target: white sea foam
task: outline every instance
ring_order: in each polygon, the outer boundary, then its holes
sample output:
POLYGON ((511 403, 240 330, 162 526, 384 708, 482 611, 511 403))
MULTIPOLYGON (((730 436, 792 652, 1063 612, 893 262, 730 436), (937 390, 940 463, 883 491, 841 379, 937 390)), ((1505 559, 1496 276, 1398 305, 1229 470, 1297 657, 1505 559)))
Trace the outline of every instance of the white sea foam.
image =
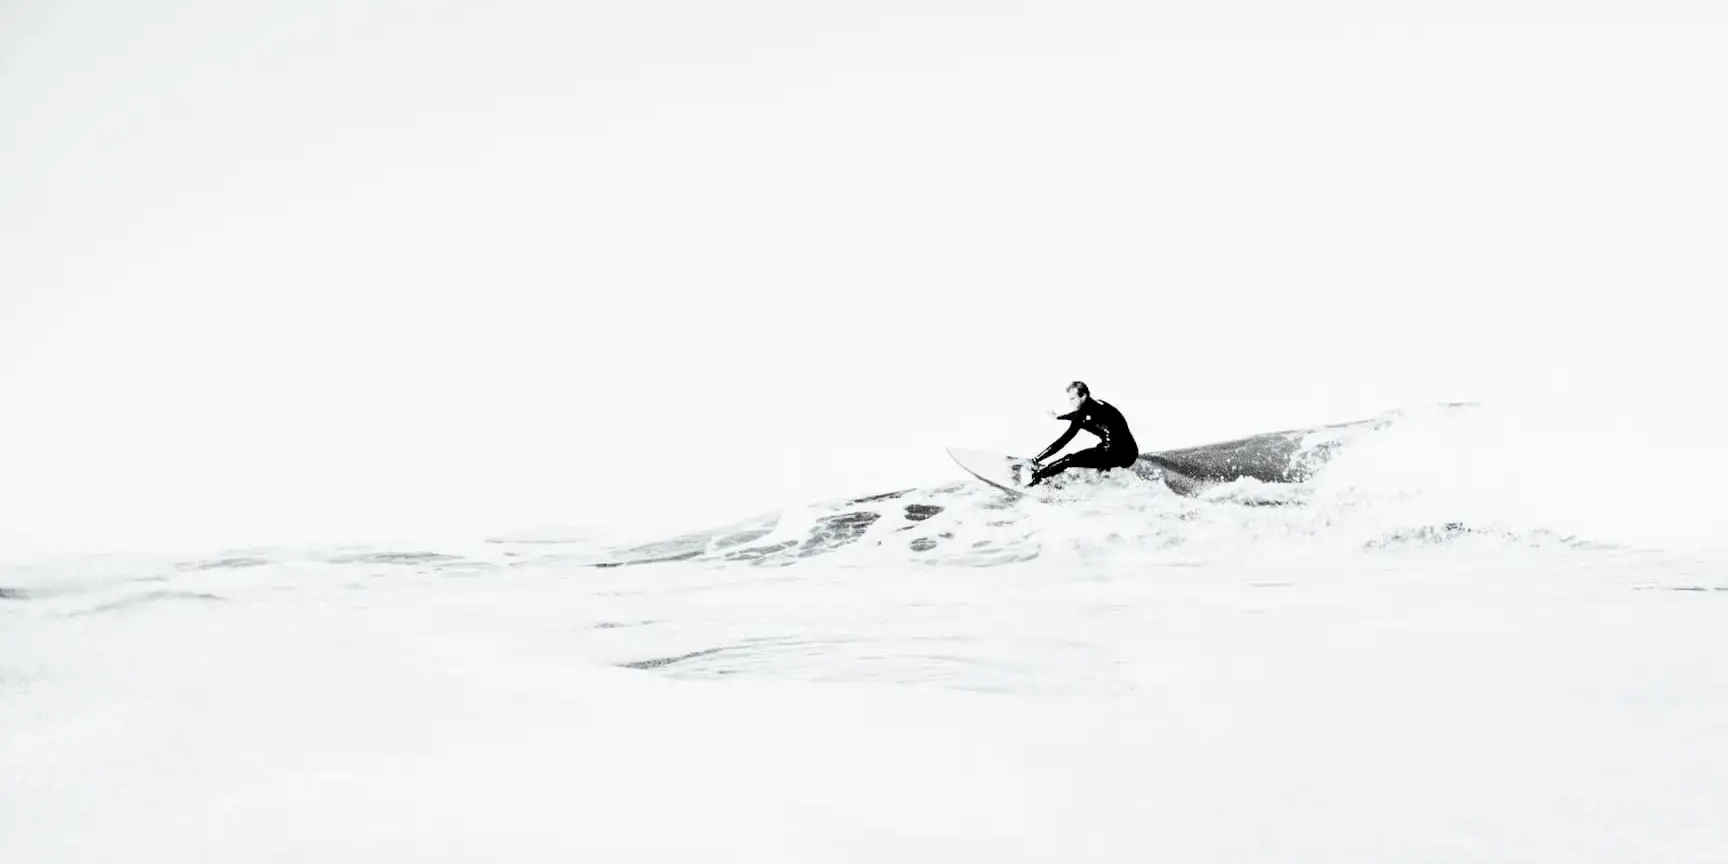
POLYGON ((1728 682, 1715 659, 1728 647, 1718 620, 1728 599, 1720 562, 1516 553, 1503 547, 1414 547, 1352 558, 1139 562, 1047 544, 1039 560, 997 567, 882 566, 833 556, 779 568, 683 563, 599 570, 501 557, 461 568, 402 555, 228 563, 166 572, 142 566, 135 581, 0 603, 0 844, 10 860, 175 860, 204 857, 326 861, 737 857, 777 861, 1141 859, 1304 861, 1708 860, 1722 847, 1728 682))

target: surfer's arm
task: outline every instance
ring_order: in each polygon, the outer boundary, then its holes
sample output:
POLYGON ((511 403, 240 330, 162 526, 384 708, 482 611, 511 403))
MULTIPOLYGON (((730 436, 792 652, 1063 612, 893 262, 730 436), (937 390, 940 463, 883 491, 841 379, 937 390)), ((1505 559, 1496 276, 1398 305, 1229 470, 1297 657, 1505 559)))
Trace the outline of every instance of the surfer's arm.
POLYGON ((1041 463, 1044 459, 1057 452, 1073 440, 1079 430, 1080 426, 1078 419, 1073 419, 1070 424, 1068 429, 1054 442, 1031 460, 1035 463, 1041 463))

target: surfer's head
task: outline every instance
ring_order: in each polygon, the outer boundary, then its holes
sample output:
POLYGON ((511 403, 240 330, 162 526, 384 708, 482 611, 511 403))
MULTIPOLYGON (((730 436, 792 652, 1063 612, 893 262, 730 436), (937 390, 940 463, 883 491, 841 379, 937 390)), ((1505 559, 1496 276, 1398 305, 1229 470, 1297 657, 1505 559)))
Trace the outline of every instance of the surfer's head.
POLYGON ((1072 381, 1066 390, 1070 404, 1074 407, 1078 407, 1091 395, 1088 387, 1083 381, 1072 381))

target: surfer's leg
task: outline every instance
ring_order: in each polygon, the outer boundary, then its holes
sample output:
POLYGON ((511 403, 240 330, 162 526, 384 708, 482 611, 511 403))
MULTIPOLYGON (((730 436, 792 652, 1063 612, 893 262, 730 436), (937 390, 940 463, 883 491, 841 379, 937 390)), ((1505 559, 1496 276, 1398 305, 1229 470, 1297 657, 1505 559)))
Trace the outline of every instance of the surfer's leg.
POLYGON ((1101 447, 1093 447, 1067 455, 1037 470, 1028 485, 1035 485, 1050 477, 1072 468, 1086 468, 1101 470, 1110 467, 1117 457, 1101 447))

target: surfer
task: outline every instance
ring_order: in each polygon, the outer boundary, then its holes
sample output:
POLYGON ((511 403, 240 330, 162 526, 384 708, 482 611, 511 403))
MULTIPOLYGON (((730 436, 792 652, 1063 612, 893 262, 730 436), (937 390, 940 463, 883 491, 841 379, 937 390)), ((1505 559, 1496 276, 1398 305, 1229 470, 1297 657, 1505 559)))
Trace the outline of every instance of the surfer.
POLYGON ((1109 403, 1093 398, 1087 385, 1080 381, 1073 381, 1066 390, 1072 411, 1056 418, 1071 421, 1068 429, 1031 461, 1035 470, 1027 486, 1033 486, 1070 468, 1089 468, 1101 471, 1132 466, 1139 456, 1137 445, 1121 412, 1109 403), (1096 446, 1067 455, 1046 466, 1040 463, 1067 445, 1081 429, 1098 437, 1100 443, 1096 446))

